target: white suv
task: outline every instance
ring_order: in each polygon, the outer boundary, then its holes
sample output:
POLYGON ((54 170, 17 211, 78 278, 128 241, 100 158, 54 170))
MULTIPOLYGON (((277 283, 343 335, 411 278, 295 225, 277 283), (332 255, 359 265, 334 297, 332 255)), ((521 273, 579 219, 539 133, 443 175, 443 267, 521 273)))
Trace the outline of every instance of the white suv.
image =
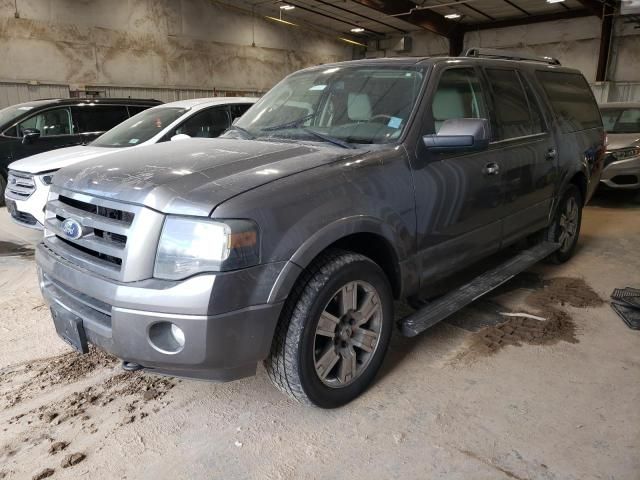
POLYGON ((225 131, 235 119, 241 116, 257 99, 253 98, 226 97, 185 100, 164 104, 141 112, 106 132, 88 145, 76 146, 49 151, 16 161, 9 165, 8 184, 5 193, 5 199, 8 210, 14 221, 24 226, 39 229, 43 228, 45 206, 53 174, 61 168, 116 152, 121 148, 142 146, 170 140, 178 140, 194 137, 216 137, 225 131))

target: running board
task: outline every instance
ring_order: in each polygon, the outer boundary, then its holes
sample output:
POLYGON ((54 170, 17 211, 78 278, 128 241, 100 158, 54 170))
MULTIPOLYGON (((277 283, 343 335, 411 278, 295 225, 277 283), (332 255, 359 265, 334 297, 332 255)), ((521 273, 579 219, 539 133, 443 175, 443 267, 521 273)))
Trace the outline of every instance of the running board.
POLYGON ((457 289, 430 303, 419 310, 401 319, 399 325, 403 335, 409 337, 415 336, 451 315, 502 284, 533 265, 547 257, 559 248, 559 244, 547 242, 543 242, 519 253, 497 267, 482 274, 457 289))

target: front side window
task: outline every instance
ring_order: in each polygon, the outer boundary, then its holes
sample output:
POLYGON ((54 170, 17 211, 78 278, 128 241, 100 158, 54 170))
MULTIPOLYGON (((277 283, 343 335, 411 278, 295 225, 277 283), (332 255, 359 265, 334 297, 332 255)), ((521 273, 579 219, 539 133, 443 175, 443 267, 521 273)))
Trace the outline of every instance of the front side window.
POLYGON ((529 107, 529 103, 518 74, 515 70, 495 69, 485 69, 493 94, 493 102, 497 126, 497 139, 502 140, 526 136, 539 132, 540 120, 538 115, 536 132, 534 129, 534 122, 529 107))
POLYGON ((605 130, 609 133, 640 133, 640 108, 610 108, 606 107, 601 109, 603 123, 605 130))
POLYGON ((41 137, 48 137, 64 135, 70 135, 74 133, 70 113, 68 108, 56 108, 41 112, 25 120, 18 125, 18 136, 22 137, 25 129, 37 130, 41 137))
POLYGON ((305 140, 370 144, 391 142, 399 139, 406 127, 423 83, 424 73, 421 67, 374 67, 364 66, 332 67, 301 72, 288 77, 272 89, 238 120, 236 125, 256 137, 292 138, 305 140))
POLYGON ((73 115, 80 133, 104 132, 112 128, 128 118, 127 108, 124 106, 90 105, 73 107, 73 115))
POLYGON ((174 131, 170 136, 181 134, 187 135, 191 137, 208 138, 215 138, 225 131, 230 125, 229 116, 225 106, 205 109, 195 114, 187 120, 174 131))
POLYGON ((114 148, 120 148, 134 146, 149 140, 156 135, 160 133, 172 123, 185 113, 187 110, 182 108, 164 107, 156 107, 144 111, 128 119, 106 132, 91 143, 94 146, 114 148))
POLYGON ((436 90, 432 98, 431 111, 433 119, 433 127, 429 133, 437 133, 446 120, 465 118, 488 118, 486 104, 479 79, 474 68, 455 68, 446 70, 442 73, 436 90))
POLYGON ((582 75, 575 73, 548 71, 537 71, 536 76, 540 82, 550 102, 561 129, 565 133, 600 127, 602 123, 598 107, 588 84, 582 75))
POLYGON ((231 119, 232 123, 236 119, 243 115, 251 106, 251 104, 234 104, 229 106, 229 110, 231 115, 231 119))

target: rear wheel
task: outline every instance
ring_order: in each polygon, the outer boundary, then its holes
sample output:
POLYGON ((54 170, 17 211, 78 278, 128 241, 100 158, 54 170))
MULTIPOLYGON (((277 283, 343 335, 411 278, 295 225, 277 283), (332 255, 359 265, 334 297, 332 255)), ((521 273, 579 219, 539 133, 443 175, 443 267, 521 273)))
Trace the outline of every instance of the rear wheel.
POLYGON ((545 233, 546 239, 548 241, 560 244, 560 248, 555 253, 548 258, 552 263, 562 263, 568 260, 573 256, 580 232, 583 202, 581 193, 575 185, 571 184, 565 191, 556 210, 554 220, 545 233))
POLYGON ((370 385, 381 365, 390 340, 393 322, 393 300, 388 280, 380 267, 368 258, 361 255, 343 251, 331 251, 318 258, 302 275, 285 307, 275 336, 271 354, 265 365, 270 378, 279 389, 301 403, 313 404, 323 408, 334 408, 345 404, 357 397, 370 385))

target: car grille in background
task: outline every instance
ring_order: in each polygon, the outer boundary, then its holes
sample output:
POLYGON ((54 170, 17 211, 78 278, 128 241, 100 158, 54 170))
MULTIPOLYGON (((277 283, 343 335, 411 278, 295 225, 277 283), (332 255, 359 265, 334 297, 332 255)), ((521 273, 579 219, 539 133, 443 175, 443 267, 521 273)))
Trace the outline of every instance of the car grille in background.
POLYGON ((65 253, 70 253, 73 258, 96 266, 104 271, 119 272, 122 265, 128 238, 128 231, 135 217, 133 212, 78 200, 64 195, 59 195, 57 200, 50 200, 47 205, 47 218, 45 222, 45 228, 55 234, 56 244, 59 249, 58 253, 66 257, 65 253), (63 232, 63 224, 69 217, 77 221, 83 226, 84 231, 82 237, 77 239, 70 238, 63 232))
POLYGON ((33 175, 26 173, 11 171, 9 171, 8 178, 8 183, 6 188, 8 197, 18 200, 24 200, 30 197, 36 188, 35 179, 33 175))

